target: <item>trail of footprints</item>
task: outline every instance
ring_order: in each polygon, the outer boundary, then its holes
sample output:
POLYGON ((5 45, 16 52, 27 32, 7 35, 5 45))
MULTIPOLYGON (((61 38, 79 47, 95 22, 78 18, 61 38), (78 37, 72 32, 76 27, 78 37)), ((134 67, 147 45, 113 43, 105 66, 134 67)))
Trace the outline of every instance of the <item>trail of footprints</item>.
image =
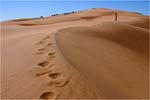
MULTIPOLYGON (((64 87, 69 81, 70 80, 63 79, 63 75, 62 74, 58 72, 54 72, 51 70, 49 69, 55 66, 54 65, 54 64, 50 62, 55 58, 55 52, 49 52, 50 47, 54 44, 53 43, 49 43, 51 36, 46 36, 46 37, 42 39, 42 40, 37 43, 36 44, 36 45, 41 46, 43 47, 41 48, 39 48, 37 52, 36 51, 35 55, 47 54, 47 60, 45 61, 40 62, 36 65, 41 68, 39 70, 41 71, 37 71, 39 72, 35 74, 36 77, 40 77, 44 75, 46 75, 51 79, 49 80, 54 80, 49 82, 49 83, 46 84, 49 86, 54 86, 60 88, 60 87, 64 87), (44 69, 41 69, 42 68, 44 69)), ((43 93, 42 93, 39 98, 42 99, 56 99, 59 95, 59 93, 52 91, 47 91, 43 93)))

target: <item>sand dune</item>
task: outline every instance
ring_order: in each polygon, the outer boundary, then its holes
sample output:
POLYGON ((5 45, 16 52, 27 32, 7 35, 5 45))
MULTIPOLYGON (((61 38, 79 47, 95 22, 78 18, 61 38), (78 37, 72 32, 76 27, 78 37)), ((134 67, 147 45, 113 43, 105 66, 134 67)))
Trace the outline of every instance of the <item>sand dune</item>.
POLYGON ((136 26, 143 28, 149 29, 149 17, 144 17, 146 18, 143 17, 141 18, 139 18, 133 21, 129 21, 125 23, 136 26))
POLYGON ((142 29, 132 26, 120 23, 117 23, 107 22, 96 26, 90 27, 84 27, 70 28, 62 30, 56 36, 57 42, 64 55, 68 60, 72 64, 82 73, 90 80, 94 82, 97 87, 102 91, 107 98, 143 98, 148 97, 148 61, 149 43, 148 38, 149 40, 149 35, 148 30, 142 29))
POLYGON ((1 23, 2 41, 2 62, 1 66, 2 86, 2 99, 148 99, 149 77, 149 17, 135 12, 130 12, 117 10, 113 10, 104 8, 87 10, 86 10, 66 15, 50 16, 45 18, 25 19, 12 20, 1 23), (114 22, 114 12, 117 12, 118 16, 118 21, 114 22))

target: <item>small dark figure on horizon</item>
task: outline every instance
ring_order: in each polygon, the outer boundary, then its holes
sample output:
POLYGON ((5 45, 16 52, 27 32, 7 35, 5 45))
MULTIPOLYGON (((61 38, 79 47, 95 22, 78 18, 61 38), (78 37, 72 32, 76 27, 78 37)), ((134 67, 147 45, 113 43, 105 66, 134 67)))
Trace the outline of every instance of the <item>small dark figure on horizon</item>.
POLYGON ((42 18, 43 18, 43 16, 39 17, 42 18))
POLYGON ((117 21, 117 12, 115 12, 115 21, 117 21))

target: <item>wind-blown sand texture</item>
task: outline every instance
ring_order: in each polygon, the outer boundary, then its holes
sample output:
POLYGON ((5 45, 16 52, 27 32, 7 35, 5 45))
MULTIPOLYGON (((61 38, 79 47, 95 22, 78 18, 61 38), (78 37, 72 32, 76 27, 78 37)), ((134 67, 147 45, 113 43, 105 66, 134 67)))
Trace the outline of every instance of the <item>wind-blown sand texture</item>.
POLYGON ((123 11, 115 11, 110 9, 101 8, 97 9, 88 10, 66 15, 52 16, 44 18, 32 19, 20 19, 3 22, 1 24, 1 59, 1 87, 2 99, 148 99, 149 95, 149 17, 138 13, 123 11), (118 13, 118 20, 116 23, 114 13, 118 13))

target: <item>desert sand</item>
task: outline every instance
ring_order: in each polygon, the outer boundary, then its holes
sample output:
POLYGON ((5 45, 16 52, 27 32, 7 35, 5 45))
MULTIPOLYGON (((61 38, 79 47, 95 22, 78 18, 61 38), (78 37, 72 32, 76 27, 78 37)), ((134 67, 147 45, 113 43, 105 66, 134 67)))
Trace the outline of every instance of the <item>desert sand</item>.
POLYGON ((4 99, 148 99, 149 95, 149 17, 138 13, 102 8, 97 9, 92 9, 65 15, 53 16, 35 19, 20 19, 1 22, 1 94, 1 98, 4 99), (118 19, 116 22, 114 15, 116 11, 118 15, 118 19))

